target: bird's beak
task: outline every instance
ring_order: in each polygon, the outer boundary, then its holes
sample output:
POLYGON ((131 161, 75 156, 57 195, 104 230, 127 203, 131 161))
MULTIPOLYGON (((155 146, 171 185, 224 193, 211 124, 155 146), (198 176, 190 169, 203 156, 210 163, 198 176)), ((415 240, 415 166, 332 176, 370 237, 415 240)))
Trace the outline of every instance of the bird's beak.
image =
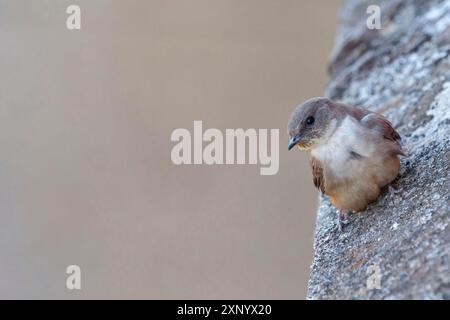
POLYGON ((300 137, 297 135, 295 135, 290 138, 288 146, 288 150, 291 150, 294 146, 298 144, 300 140, 300 137))

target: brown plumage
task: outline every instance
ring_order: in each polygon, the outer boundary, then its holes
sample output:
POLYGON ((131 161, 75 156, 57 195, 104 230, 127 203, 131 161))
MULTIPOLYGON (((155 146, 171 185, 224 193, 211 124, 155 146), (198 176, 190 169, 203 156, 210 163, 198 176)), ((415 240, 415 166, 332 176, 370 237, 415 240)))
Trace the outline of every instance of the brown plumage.
POLYGON ((377 199, 382 188, 389 184, 397 177, 400 167, 399 155, 404 155, 400 143, 400 136, 392 126, 390 122, 380 114, 362 108, 349 106, 334 102, 326 98, 313 98, 295 109, 288 123, 288 132, 290 136, 289 150, 294 146, 311 151, 311 163, 314 185, 322 192, 328 195, 333 205, 342 211, 361 211, 370 203, 377 199))

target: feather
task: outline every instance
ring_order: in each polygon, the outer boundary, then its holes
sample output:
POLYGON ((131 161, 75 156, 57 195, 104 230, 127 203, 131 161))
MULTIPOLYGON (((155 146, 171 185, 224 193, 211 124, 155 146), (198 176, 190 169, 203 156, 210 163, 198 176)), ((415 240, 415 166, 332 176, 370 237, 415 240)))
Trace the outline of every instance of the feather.
POLYGON ((311 155, 310 161, 311 169, 312 167, 313 181, 314 185, 323 193, 325 193, 325 182, 323 173, 323 169, 320 163, 317 159, 312 156, 311 155))
POLYGON ((360 120, 361 125, 369 129, 374 130, 380 134, 383 138, 388 140, 392 142, 392 148, 391 153, 396 154, 405 155, 400 144, 401 138, 397 131, 393 127, 392 125, 385 117, 378 113, 370 112, 360 120))

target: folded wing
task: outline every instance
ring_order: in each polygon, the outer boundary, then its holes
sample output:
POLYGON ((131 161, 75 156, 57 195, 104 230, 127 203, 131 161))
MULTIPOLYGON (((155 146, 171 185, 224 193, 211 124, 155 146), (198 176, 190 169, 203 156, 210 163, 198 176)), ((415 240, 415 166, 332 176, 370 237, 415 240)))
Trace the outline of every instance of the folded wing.
POLYGON ((365 127, 369 129, 373 130, 379 134, 384 138, 392 142, 392 152, 396 154, 404 155, 400 142, 401 138, 397 131, 393 127, 391 123, 384 117, 380 114, 373 112, 368 113, 368 114, 361 118, 360 123, 365 127))

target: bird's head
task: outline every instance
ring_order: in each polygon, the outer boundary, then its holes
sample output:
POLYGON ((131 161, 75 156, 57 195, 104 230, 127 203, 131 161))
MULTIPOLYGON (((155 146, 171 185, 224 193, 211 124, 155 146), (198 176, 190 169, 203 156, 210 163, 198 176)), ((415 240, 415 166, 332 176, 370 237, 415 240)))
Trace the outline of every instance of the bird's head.
POLYGON ((301 149, 308 150, 316 147, 327 140, 331 130, 336 121, 333 121, 335 114, 332 101, 326 98, 321 97, 317 97, 308 100, 301 105, 297 106, 290 117, 288 124, 288 133, 290 137, 288 148, 290 151, 296 145, 301 149))

